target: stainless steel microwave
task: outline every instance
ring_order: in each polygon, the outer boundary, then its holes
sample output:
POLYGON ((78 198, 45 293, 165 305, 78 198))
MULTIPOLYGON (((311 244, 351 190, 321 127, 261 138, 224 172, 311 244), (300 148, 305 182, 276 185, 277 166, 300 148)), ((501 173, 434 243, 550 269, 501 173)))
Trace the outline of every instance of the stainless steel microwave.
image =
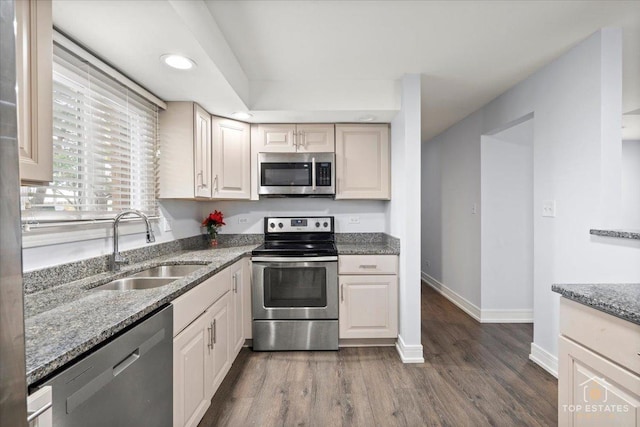
POLYGON ((335 153, 258 153, 258 194, 262 196, 335 196, 335 153))

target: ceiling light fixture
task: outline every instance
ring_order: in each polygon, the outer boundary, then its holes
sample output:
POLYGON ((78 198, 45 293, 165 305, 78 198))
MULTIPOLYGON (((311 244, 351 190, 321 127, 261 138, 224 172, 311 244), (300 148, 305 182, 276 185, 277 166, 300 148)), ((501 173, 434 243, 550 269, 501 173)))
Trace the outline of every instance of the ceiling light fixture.
POLYGON ((184 56, 176 54, 165 54, 160 57, 161 61, 170 67, 181 70, 188 70, 196 66, 196 63, 192 60, 184 56))
POLYGON ((241 120, 245 120, 249 119, 254 116, 253 115, 247 112, 234 112, 230 115, 235 118, 241 120))
POLYGON ((367 116, 360 117, 358 120, 362 122, 372 122, 376 120, 376 116, 370 115, 365 115, 367 116))

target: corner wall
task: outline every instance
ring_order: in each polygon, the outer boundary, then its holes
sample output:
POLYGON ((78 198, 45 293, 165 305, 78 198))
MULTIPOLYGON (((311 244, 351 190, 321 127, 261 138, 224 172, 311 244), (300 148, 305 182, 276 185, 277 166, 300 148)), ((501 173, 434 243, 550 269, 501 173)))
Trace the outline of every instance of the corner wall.
MULTIPOLYGON (((591 237, 588 229, 620 224, 620 135, 622 80, 621 31, 616 29, 604 29, 594 34, 562 56, 427 143, 427 153, 437 153, 441 162, 441 235, 423 234, 423 244, 429 256, 437 259, 438 246, 442 247, 442 270, 440 280, 446 287, 458 290, 460 296, 483 308, 480 296, 480 221, 468 212, 471 204, 479 197, 481 137, 506 128, 533 113, 535 117, 534 130, 534 204, 534 335, 531 358, 551 372, 557 371, 557 351, 559 296, 551 291, 552 283, 606 283, 635 282, 640 280, 640 245, 635 243, 622 245, 591 237), (541 217, 544 200, 556 200, 558 215, 554 218, 541 217)), ((434 229, 436 218, 422 217, 426 232, 434 229)), ((424 258, 422 268, 425 273, 438 274, 433 265, 428 267, 424 258)), ((438 201, 437 192, 423 193, 423 199, 438 201)), ((425 171, 424 179, 430 179, 430 173, 425 171)))
POLYGON ((404 363, 420 363, 424 362, 421 340, 421 322, 420 311, 421 307, 420 254, 420 159, 421 143, 420 139, 421 125, 421 101, 420 76, 413 74, 404 76, 401 82, 402 104, 401 110, 391 123, 391 157, 392 195, 387 212, 387 233, 400 238, 401 244, 399 268, 399 335, 397 349, 404 363))

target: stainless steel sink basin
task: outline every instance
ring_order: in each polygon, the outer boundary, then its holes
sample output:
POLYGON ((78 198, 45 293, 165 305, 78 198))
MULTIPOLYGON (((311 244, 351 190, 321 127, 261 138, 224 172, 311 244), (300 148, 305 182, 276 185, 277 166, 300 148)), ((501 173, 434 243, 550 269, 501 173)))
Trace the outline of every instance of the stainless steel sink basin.
POLYGON ((201 265, 187 264, 189 265, 162 265, 155 267, 133 274, 131 277, 169 277, 180 278, 192 273, 201 268, 205 266, 201 265))
POLYGON ((114 280, 103 285, 90 289, 93 290, 137 290, 157 288, 168 284, 178 279, 177 278, 173 278, 129 277, 130 278, 125 278, 114 280))

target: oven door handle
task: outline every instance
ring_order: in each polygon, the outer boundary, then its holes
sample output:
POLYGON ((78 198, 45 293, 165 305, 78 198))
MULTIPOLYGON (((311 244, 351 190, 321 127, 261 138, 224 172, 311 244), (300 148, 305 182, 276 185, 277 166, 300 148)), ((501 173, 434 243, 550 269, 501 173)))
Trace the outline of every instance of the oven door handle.
POLYGON ((329 262, 338 260, 337 256, 306 257, 274 257, 256 256, 251 258, 251 262, 266 262, 273 263, 271 262, 286 263, 314 262, 329 262))

